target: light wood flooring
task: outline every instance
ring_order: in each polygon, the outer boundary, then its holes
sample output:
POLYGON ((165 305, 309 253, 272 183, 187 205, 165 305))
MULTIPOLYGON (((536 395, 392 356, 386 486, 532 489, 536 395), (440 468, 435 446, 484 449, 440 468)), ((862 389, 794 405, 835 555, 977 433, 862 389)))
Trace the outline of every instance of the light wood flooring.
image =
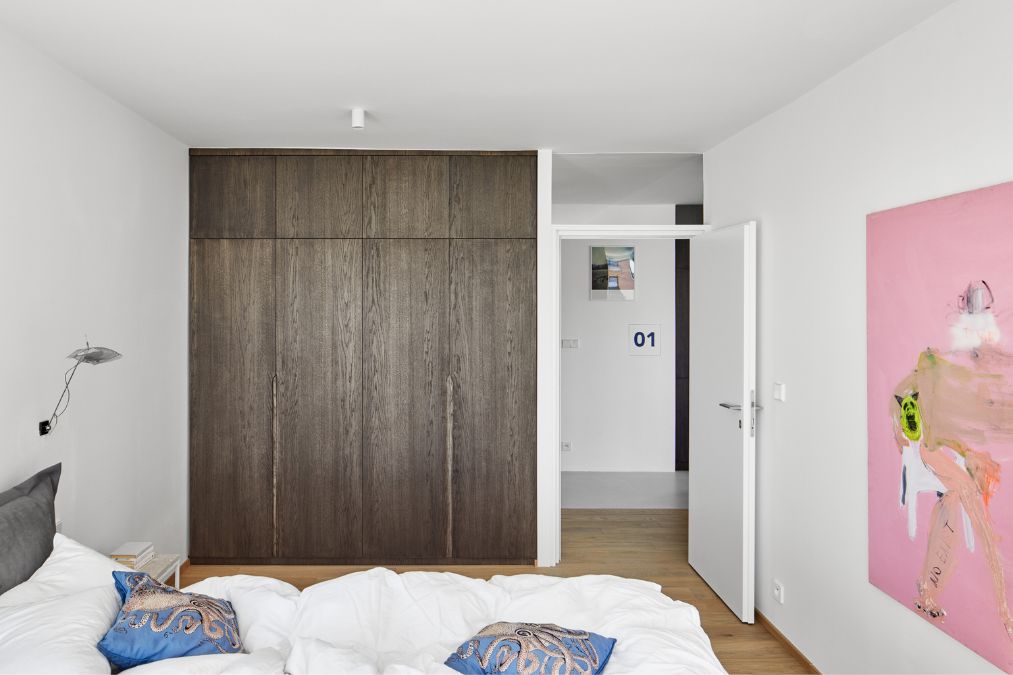
MULTIPOLYGON (((413 570, 450 571, 471 577, 486 578, 496 574, 538 573, 566 577, 587 574, 610 574, 653 581, 661 585, 668 596, 695 605, 700 612, 704 629, 710 637, 715 653, 730 673, 809 673, 814 672, 762 626, 742 624, 693 570, 687 562, 687 510, 563 510, 563 547, 561 564, 553 568, 535 568, 528 566, 389 566, 397 572, 413 570)), ((254 574, 282 579, 300 588, 362 569, 370 566, 294 565, 193 565, 181 571, 181 585, 188 585, 210 576, 237 574, 254 574)))

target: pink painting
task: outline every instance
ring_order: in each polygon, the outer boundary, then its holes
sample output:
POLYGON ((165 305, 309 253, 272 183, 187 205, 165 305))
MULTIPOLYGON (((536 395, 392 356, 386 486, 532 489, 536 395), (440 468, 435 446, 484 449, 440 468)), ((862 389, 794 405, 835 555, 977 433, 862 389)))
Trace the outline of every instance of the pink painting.
POLYGON ((1013 182, 868 215, 867 224, 869 556, 869 581, 918 615, 1008 672, 1013 670, 1013 631, 1009 588, 1013 581, 1013 390, 1013 182))

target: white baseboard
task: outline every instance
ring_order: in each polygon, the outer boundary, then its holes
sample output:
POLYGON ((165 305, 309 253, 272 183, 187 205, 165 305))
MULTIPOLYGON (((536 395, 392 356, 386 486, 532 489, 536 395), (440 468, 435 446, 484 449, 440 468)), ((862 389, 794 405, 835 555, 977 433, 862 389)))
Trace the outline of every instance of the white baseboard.
POLYGON ((684 509, 688 507, 688 472, 579 472, 565 471, 561 473, 562 491, 562 508, 582 508, 619 509, 626 508, 655 509, 684 509))

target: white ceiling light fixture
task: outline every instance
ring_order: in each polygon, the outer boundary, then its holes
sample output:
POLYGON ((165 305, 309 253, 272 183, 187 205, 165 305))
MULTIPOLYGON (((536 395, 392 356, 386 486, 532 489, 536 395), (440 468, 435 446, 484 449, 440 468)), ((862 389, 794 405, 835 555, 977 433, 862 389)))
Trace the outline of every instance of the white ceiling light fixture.
POLYGON ((351 125, 353 129, 363 129, 365 126, 365 110, 359 106, 352 109, 352 123, 351 125))

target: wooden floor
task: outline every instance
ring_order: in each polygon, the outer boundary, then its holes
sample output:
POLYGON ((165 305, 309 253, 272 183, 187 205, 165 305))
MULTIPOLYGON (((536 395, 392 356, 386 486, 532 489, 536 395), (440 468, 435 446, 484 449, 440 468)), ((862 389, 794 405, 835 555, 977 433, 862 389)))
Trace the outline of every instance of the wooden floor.
MULTIPOLYGON (((651 580, 661 585, 668 596, 695 605, 700 612, 704 628, 710 637, 715 653, 730 673, 813 673, 762 626, 742 624, 687 563, 687 510, 563 510, 563 547, 561 564, 553 568, 535 568, 528 566, 456 566, 390 567, 399 572, 413 570, 448 571, 484 579, 496 574, 538 573, 566 577, 584 574, 607 574, 651 580)), ((355 566, 312 566, 194 565, 181 572, 181 585, 188 585, 210 576, 237 574, 253 574, 274 577, 291 583, 299 588, 369 567, 355 566)))

